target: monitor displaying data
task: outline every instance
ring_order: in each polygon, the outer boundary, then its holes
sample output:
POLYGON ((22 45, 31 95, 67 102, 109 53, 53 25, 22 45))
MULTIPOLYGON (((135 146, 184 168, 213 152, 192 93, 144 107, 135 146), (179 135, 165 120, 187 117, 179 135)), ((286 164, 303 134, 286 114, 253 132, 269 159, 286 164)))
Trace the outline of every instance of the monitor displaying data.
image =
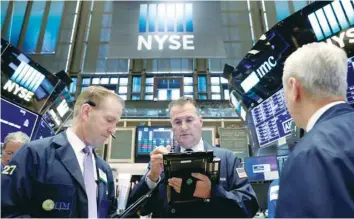
POLYGON ((21 131, 28 135, 31 138, 33 134, 35 127, 37 121, 38 115, 23 108, 6 100, 2 99, 0 99, 1 111, 1 143, 3 143, 6 136, 10 133, 14 132, 21 131))
POLYGON ((347 102, 350 103, 354 103, 354 57, 352 57, 348 59, 348 75, 347 80, 348 84, 347 97, 347 102))
POLYGON ((245 168, 248 178, 249 182, 265 181, 274 180, 279 178, 277 160, 276 156, 263 156, 259 157, 251 157, 245 160, 245 168))
POLYGON ((149 155, 156 147, 161 146, 167 147, 168 146, 173 146, 173 136, 172 129, 168 127, 155 127, 139 126, 137 127, 136 140, 136 155, 149 155))
POLYGON ((285 104, 283 88, 269 98, 253 109, 251 111, 253 119, 255 126, 257 136, 260 147, 267 145, 276 141, 291 134, 291 125, 292 119, 289 113, 285 104))
POLYGON ((44 119, 41 119, 38 124, 37 126, 36 133, 33 137, 32 140, 35 140, 52 136, 56 135, 55 134, 55 133, 52 128, 51 128, 49 124, 46 123, 44 119))

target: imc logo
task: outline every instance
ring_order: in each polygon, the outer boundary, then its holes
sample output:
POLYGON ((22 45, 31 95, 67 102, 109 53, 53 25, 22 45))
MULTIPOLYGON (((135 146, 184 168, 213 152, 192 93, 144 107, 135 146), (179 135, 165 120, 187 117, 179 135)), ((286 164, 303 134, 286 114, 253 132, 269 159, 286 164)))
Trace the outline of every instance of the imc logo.
POLYGON ((11 76, 11 80, 15 82, 25 88, 33 92, 35 92, 41 84, 45 78, 45 76, 36 70, 25 62, 22 61, 18 67, 16 68, 15 73, 11 76))
POLYGON ((192 35, 194 29, 193 20, 193 3, 162 3, 160 4, 140 4, 139 23, 139 29, 138 44, 137 48, 139 51, 144 49, 147 50, 152 50, 154 44, 159 50, 163 50, 166 48, 172 50, 194 50, 194 35, 192 35))
MULTIPOLYGON (((342 1, 336 0, 322 8, 308 15, 308 17, 317 39, 319 41, 323 39, 331 36, 354 25, 354 9, 352 1, 346 0, 342 1)), ((336 39, 332 39, 336 41, 336 39)))
POLYGON ((282 122, 283 129, 285 134, 291 133, 292 129, 293 121, 293 119, 289 119, 286 121, 282 122))

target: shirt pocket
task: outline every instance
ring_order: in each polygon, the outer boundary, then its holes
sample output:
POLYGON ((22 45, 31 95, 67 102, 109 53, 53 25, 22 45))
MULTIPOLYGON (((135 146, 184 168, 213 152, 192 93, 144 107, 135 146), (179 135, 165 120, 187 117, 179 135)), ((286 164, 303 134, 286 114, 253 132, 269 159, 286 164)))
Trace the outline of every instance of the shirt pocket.
POLYGON ((76 208, 76 194, 77 190, 74 185, 56 184, 50 184, 38 183, 34 192, 37 192, 37 194, 33 196, 36 197, 33 204, 35 205, 34 208, 35 213, 34 217, 54 217, 59 218, 72 217, 76 216, 75 210, 76 208))

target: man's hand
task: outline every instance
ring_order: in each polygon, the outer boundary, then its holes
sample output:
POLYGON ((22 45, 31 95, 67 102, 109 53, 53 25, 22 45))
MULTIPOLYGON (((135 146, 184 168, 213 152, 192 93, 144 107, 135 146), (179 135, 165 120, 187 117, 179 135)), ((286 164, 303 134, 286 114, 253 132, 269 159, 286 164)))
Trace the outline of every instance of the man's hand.
POLYGON ((151 181, 156 182, 158 181, 160 175, 163 170, 163 154, 169 153, 171 148, 170 146, 166 147, 160 146, 156 148, 150 153, 150 170, 147 176, 151 181))
POLYGON ((180 193, 181 192, 182 180, 181 178, 177 178, 173 177, 173 178, 168 179, 169 185, 174 188, 174 190, 178 193, 180 193))
POLYGON ((195 191, 193 195, 195 197, 202 198, 206 199, 211 197, 211 182, 208 176, 198 173, 192 173, 192 176, 197 179, 199 179, 196 183, 196 187, 195 191))

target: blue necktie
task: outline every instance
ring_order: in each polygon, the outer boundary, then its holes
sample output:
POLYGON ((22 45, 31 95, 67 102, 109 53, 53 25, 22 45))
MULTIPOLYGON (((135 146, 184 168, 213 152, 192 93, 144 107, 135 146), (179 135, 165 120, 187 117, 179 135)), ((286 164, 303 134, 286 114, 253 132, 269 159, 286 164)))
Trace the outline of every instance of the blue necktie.
POLYGON ((96 192, 97 186, 95 181, 94 172, 94 167, 92 157, 92 147, 88 146, 87 146, 82 150, 85 154, 84 163, 84 177, 85 187, 87 195, 88 201, 88 217, 91 218, 97 218, 97 205, 96 192))

